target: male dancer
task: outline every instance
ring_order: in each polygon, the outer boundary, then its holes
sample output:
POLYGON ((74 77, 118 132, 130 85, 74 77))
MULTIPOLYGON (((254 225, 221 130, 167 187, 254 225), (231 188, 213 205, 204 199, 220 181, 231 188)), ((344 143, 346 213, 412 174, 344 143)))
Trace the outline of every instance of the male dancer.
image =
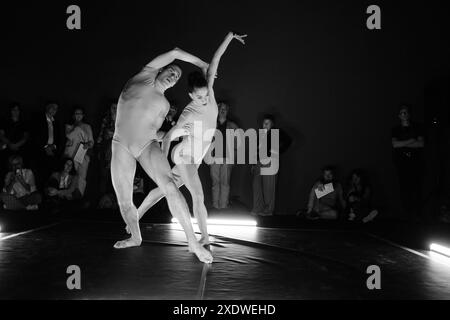
POLYGON ((196 239, 191 222, 187 203, 175 184, 171 170, 166 157, 161 150, 157 137, 157 132, 162 124, 170 106, 164 95, 164 91, 175 85, 182 73, 181 68, 170 63, 177 59, 194 64, 206 72, 209 65, 196 57, 177 48, 157 57, 144 67, 139 73, 129 80, 122 92, 118 103, 114 137, 112 145, 111 176, 122 216, 131 233, 131 238, 116 243, 114 247, 118 249, 139 246, 142 241, 138 220, 138 212, 132 201, 133 189, 133 183, 137 160, 145 171, 154 180, 166 198, 172 215, 177 218, 185 231, 190 251, 194 252, 201 262, 212 263, 212 255, 196 239))

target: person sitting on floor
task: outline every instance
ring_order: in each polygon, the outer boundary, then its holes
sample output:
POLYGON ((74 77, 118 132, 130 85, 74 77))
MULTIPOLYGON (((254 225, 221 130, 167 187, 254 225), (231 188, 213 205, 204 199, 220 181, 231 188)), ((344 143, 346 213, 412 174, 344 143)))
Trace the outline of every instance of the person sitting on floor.
POLYGON ((372 208, 371 203, 372 190, 369 184, 367 179, 361 170, 357 169, 351 173, 349 185, 346 200, 347 205, 346 212, 348 215, 348 220, 353 221, 365 223, 372 221, 378 214, 378 211, 372 208))
POLYGON ((81 194, 78 188, 78 177, 75 170, 74 161, 70 158, 63 158, 58 172, 53 172, 48 181, 45 191, 47 198, 47 205, 52 212, 57 212, 72 205, 74 201, 81 199, 81 194))
POLYGON ((327 166, 322 171, 322 176, 313 186, 309 195, 308 208, 305 216, 309 219, 337 220, 339 216, 339 211, 345 207, 345 202, 343 196, 343 189, 340 183, 335 180, 334 171, 333 167, 327 166))
POLYGON ((19 155, 11 155, 8 162, 9 164, 10 170, 5 176, 3 192, 0 195, 0 199, 3 204, 3 208, 7 210, 37 210, 42 200, 41 194, 37 191, 34 174, 30 169, 23 168, 23 158, 19 155))

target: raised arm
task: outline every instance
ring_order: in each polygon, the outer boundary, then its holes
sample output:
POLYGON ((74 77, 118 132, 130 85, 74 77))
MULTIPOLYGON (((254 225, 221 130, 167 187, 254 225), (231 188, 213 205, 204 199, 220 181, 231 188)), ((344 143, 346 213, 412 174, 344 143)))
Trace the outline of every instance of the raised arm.
POLYGON ((226 50, 228 46, 233 39, 237 39, 239 41, 243 44, 245 44, 244 38, 248 36, 246 35, 239 35, 232 32, 229 32, 222 43, 216 51, 214 55, 207 71, 206 77, 208 82, 208 88, 212 89, 215 80, 219 63, 222 56, 226 50))
POLYGON ((177 59, 183 61, 190 63, 204 70, 208 69, 208 64, 197 57, 182 50, 178 48, 174 48, 174 49, 168 52, 162 54, 153 59, 152 61, 147 64, 147 67, 155 68, 156 69, 160 69, 168 65, 177 59))

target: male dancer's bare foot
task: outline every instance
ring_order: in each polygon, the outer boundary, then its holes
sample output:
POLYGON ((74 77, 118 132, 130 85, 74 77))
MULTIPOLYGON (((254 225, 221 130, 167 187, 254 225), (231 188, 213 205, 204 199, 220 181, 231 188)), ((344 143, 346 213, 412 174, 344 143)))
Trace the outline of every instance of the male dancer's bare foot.
POLYGON ((114 248, 119 249, 124 249, 126 248, 140 246, 142 242, 142 239, 133 239, 132 237, 130 238, 125 240, 119 241, 118 240, 114 246, 114 248))
POLYGON ((195 241, 192 245, 190 243, 189 246, 189 252, 191 252, 195 254, 201 262, 210 264, 213 262, 213 258, 211 252, 204 248, 199 242, 195 241))
POLYGON ((131 234, 131 233, 130 229, 128 225, 126 225, 125 228, 127 234, 131 234))
POLYGON ((127 232, 131 233, 133 235, 128 239, 120 241, 115 243, 114 248, 118 249, 122 249, 131 247, 140 246, 142 242, 142 238, 139 227, 139 221, 137 211, 136 209, 132 209, 122 216, 126 223, 126 228, 127 232))

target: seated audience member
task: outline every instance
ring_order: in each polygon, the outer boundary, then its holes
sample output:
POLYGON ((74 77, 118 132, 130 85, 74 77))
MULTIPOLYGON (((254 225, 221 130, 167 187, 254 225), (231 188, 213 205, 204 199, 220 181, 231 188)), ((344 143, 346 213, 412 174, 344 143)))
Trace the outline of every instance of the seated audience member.
POLYGON ((53 172, 48 181, 45 191, 47 197, 46 202, 49 208, 53 212, 57 212, 63 209, 65 209, 72 205, 73 201, 81 198, 81 194, 78 188, 78 177, 74 168, 74 161, 70 158, 63 158, 58 172, 53 172))
POLYGON ((70 124, 66 124, 66 138, 67 138, 64 156, 74 159, 74 166, 78 176, 78 188, 82 196, 84 196, 87 183, 86 184, 86 179, 90 161, 90 157, 88 150, 92 149, 94 145, 93 133, 90 125, 84 122, 84 110, 80 107, 75 107, 73 114, 73 122, 70 124))
POLYGON ((99 165, 99 192, 102 196, 110 192, 113 192, 110 169, 111 158, 112 154, 111 148, 112 144, 112 139, 114 135, 115 127, 115 122, 117 110, 117 103, 113 102, 110 106, 106 114, 102 120, 100 131, 97 140, 97 145, 99 165))
POLYGON ((306 218, 313 219, 335 220, 338 219, 340 211, 345 208, 345 202, 343 196, 343 189, 340 183, 335 180, 333 167, 327 166, 322 171, 322 177, 315 183, 310 192, 306 218))
POLYGON ((36 187, 34 173, 29 169, 23 168, 23 158, 19 155, 13 155, 9 157, 9 163, 10 171, 6 174, 3 191, 0 195, 1 202, 3 203, 3 208, 7 210, 37 210, 42 198, 36 187))
POLYGON ((371 203, 372 190, 369 184, 367 179, 361 170, 358 169, 353 171, 350 177, 349 187, 347 192, 346 201, 347 206, 346 211, 349 221, 355 221, 365 223, 371 221, 378 215, 378 211, 372 208, 371 203))

